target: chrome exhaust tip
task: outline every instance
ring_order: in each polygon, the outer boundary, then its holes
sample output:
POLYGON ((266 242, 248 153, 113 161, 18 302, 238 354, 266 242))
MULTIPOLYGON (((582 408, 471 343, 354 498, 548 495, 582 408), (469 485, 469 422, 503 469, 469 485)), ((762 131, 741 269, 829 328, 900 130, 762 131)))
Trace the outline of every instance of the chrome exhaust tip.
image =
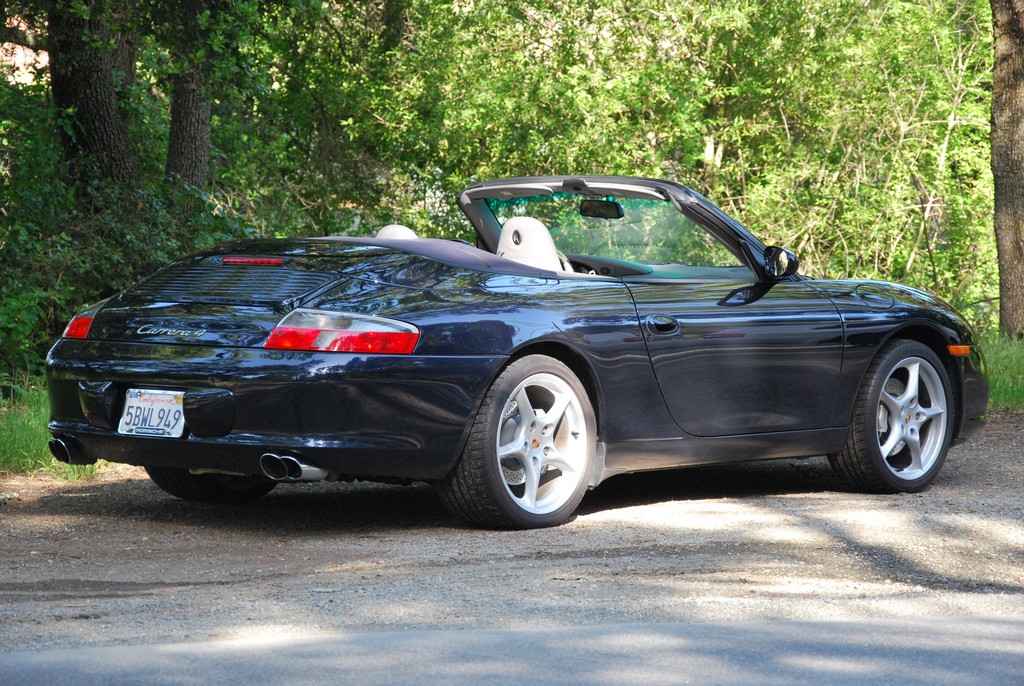
POLYGON ((282 481, 288 478, 287 469, 280 456, 272 453, 266 453, 261 456, 259 462, 261 471, 270 479, 276 481, 282 481))
POLYGON ((307 464, 292 455, 279 455, 272 453, 265 453, 260 458, 259 464, 262 471, 269 479, 276 481, 296 482, 301 481, 318 481, 326 479, 328 475, 327 470, 307 464))

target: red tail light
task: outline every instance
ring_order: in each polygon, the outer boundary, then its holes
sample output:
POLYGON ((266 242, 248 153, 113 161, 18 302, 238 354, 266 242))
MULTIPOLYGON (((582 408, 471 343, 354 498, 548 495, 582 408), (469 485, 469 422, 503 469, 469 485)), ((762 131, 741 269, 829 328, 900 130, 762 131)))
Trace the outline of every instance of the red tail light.
POLYGON ((79 339, 83 339, 87 338, 90 329, 94 318, 87 316, 75 316, 67 326, 63 334, 63 338, 79 339))
POLYGON ((419 331, 412 325, 389 319, 360 315, 303 309, 298 309, 287 315, 275 328, 264 345, 268 349, 383 354, 411 354, 418 341, 419 331))

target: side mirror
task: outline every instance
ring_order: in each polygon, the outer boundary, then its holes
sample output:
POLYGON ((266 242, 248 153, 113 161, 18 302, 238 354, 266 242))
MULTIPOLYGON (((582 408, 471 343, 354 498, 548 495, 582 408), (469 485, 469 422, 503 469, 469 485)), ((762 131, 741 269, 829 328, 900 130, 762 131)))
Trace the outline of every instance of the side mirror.
POLYGON ((775 279, 781 279, 795 274, 799 268, 799 263, 798 259, 794 253, 781 247, 772 246, 766 249, 764 253, 764 270, 768 277, 775 279))

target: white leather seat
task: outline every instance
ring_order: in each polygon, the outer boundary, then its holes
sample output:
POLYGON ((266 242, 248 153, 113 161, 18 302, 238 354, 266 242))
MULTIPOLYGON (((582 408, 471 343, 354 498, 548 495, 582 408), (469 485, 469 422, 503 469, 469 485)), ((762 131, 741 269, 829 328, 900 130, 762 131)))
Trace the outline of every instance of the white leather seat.
POLYGON ((406 226, 398 224, 390 224, 383 227, 377 232, 376 237, 384 239, 416 239, 417 235, 413 230, 406 226))
POLYGON ((540 221, 534 218, 522 216, 509 219, 503 227, 500 235, 496 255, 533 267, 556 272, 563 271, 563 266, 556 248, 547 227, 540 221))

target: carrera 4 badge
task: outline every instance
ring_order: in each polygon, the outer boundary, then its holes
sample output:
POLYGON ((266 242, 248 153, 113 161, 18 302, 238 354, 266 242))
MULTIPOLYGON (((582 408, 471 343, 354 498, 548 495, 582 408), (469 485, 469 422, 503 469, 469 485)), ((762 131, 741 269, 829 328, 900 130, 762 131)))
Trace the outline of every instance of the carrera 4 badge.
POLYGON ((173 328, 158 327, 150 325, 145 325, 137 328, 136 333, 142 335, 158 335, 197 339, 202 337, 206 333, 206 329, 195 329, 173 328))

